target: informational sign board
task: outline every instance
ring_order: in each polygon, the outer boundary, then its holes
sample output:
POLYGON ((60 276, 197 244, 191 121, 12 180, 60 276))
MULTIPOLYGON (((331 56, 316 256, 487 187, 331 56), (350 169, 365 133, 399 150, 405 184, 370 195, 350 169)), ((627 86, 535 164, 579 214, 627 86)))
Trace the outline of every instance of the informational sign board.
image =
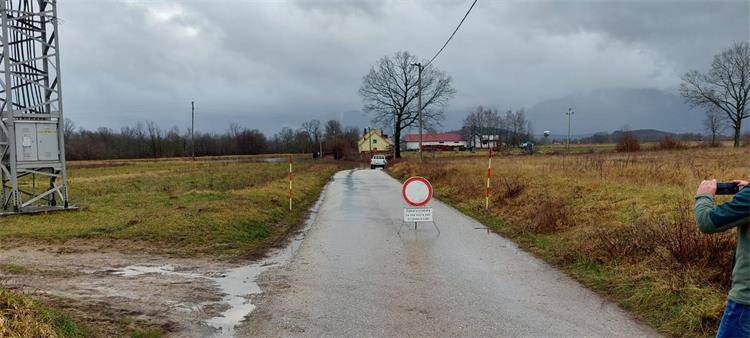
POLYGON ((425 222, 433 222, 433 208, 404 208, 404 222, 408 223, 425 222))
POLYGON ((429 181, 422 177, 411 177, 404 182, 402 188, 402 194, 405 201, 411 206, 420 207, 426 205, 433 198, 433 188, 429 181))

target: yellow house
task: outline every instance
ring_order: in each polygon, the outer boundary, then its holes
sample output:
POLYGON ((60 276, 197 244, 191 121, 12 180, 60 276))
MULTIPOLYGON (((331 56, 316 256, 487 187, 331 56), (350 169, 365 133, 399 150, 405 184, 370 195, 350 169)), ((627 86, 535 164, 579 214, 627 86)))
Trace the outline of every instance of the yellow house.
POLYGON ((358 149, 360 153, 367 152, 387 152, 391 150, 393 146, 392 141, 385 136, 380 129, 374 128, 370 128, 358 141, 358 149))

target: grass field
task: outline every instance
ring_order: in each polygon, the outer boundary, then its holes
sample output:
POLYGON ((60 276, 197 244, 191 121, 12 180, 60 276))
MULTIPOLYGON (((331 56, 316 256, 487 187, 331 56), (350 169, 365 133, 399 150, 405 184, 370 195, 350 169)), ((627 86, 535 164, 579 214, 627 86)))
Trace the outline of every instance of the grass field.
POLYGON ((485 210, 484 188, 488 159, 479 157, 429 157, 421 167, 413 156, 393 165, 389 171, 399 179, 418 174, 432 180, 438 197, 481 221, 496 231, 516 241, 535 254, 558 266, 593 289, 609 297, 665 334, 683 336, 703 336, 713 334, 717 326, 728 289, 732 250, 735 244, 733 233, 709 236, 698 232, 692 216, 693 195, 701 179, 710 177, 726 180, 750 177, 750 153, 748 149, 719 148, 715 149, 690 149, 675 151, 652 151, 628 154, 596 153, 565 156, 498 156, 493 159, 491 210, 485 210))
MULTIPOLYGON (((288 201, 288 165, 283 157, 280 161, 262 157, 220 157, 195 160, 177 159, 83 162, 69 162, 71 199, 82 207, 80 211, 62 212, 39 215, 12 216, 0 219, 0 245, 52 243, 64 245, 66 241, 104 242, 115 249, 123 251, 145 251, 156 254, 180 256, 209 256, 219 258, 250 257, 281 241, 301 223, 305 214, 333 173, 344 168, 345 164, 296 159, 294 179, 294 209, 290 212, 288 201)), ((0 336, 76 336, 82 334, 71 319, 22 294, 3 288, 0 283, 0 336)), ((0 270, 12 273, 24 273, 25 266, 9 264, 0 266, 0 270)), ((152 334, 134 332, 135 336, 152 334)))
POLYGON ((71 199, 81 207, 81 211, 32 216, 16 216, 3 218, 0 230, 0 242, 27 239, 60 242, 72 239, 105 239, 124 240, 139 249, 145 247, 156 253, 179 255, 212 255, 221 256, 242 254, 259 249, 283 236, 299 222, 332 174, 341 168, 338 164, 301 161, 295 165, 294 210, 288 211, 288 165, 284 162, 278 163, 260 162, 253 158, 215 158, 196 161, 178 159, 143 161, 74 162, 70 164, 70 183, 71 199))

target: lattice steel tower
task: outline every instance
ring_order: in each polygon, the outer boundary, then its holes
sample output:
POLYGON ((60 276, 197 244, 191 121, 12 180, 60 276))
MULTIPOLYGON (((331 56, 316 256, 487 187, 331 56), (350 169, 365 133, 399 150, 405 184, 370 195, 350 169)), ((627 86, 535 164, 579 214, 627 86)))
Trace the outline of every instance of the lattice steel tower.
POLYGON ((64 123, 60 69, 57 0, 0 0, 0 44, 0 176, 2 183, 2 198, 0 202, 0 214, 25 213, 69 209, 67 179, 64 146, 64 123))

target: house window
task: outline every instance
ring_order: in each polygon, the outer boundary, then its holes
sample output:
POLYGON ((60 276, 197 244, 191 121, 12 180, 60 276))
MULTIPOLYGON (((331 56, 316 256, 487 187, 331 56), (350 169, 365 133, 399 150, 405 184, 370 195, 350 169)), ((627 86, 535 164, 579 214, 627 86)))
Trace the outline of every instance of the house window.
POLYGON ((372 142, 373 143, 377 143, 378 140, 377 139, 373 139, 372 142))

